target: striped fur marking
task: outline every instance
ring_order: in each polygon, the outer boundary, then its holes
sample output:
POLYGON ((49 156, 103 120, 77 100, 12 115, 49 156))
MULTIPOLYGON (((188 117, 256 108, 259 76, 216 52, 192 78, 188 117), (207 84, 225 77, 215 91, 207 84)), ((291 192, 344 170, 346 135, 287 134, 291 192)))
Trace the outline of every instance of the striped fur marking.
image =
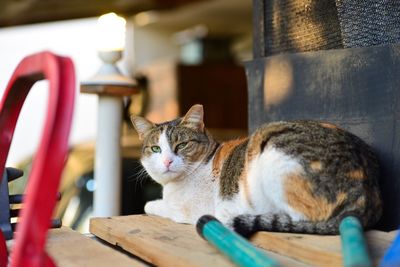
POLYGON ((239 180, 244 168, 245 162, 245 158, 246 150, 248 143, 248 139, 246 138, 223 143, 216 153, 213 164, 214 176, 219 174, 220 182, 220 196, 225 199, 229 199, 236 193, 239 191, 239 180))

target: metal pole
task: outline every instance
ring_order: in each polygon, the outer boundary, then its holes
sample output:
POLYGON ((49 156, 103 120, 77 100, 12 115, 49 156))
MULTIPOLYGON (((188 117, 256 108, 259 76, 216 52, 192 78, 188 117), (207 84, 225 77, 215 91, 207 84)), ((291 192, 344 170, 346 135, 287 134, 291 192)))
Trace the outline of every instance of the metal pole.
POLYGON ((94 175, 96 184, 96 188, 94 192, 93 211, 93 215, 97 217, 103 217, 120 215, 121 189, 121 154, 120 143, 122 116, 122 101, 121 97, 101 95, 99 96, 98 113, 97 136, 96 142, 95 165, 95 171, 94 175))

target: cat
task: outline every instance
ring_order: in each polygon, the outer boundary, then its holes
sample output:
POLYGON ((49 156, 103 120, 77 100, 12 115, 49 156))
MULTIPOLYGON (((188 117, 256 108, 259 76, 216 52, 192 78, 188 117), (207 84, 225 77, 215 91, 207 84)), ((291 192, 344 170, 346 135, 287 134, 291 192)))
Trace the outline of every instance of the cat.
POLYGON ((352 215, 358 217, 365 229, 373 226, 382 214, 382 203, 378 183, 380 173, 377 159, 369 146, 356 136, 330 123, 311 121, 276 122, 263 125, 248 137, 221 143, 217 142, 206 129, 203 120, 203 106, 198 104, 191 107, 184 117, 160 124, 155 124, 142 117, 132 116, 131 119, 134 127, 143 141, 141 163, 147 172, 155 181, 163 186, 163 199, 148 202, 145 206, 145 213, 169 218, 176 222, 194 224, 204 214, 212 215, 240 234, 247 237, 257 231, 268 231, 321 234, 338 234, 339 222, 346 216, 352 215))

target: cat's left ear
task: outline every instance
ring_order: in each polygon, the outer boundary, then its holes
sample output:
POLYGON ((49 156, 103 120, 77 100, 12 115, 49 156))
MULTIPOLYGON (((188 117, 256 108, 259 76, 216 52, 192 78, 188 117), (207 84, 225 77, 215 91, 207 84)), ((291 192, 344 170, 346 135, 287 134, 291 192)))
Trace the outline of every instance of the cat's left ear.
POLYGON ((183 118, 181 124, 185 124, 190 127, 193 128, 197 129, 201 131, 204 131, 204 124, 203 119, 204 115, 203 106, 199 104, 197 104, 192 106, 183 118))
POLYGON ((155 126, 153 123, 142 117, 132 115, 130 118, 131 118, 131 121, 134 127, 138 133, 140 141, 144 139, 144 135, 148 132, 155 126))

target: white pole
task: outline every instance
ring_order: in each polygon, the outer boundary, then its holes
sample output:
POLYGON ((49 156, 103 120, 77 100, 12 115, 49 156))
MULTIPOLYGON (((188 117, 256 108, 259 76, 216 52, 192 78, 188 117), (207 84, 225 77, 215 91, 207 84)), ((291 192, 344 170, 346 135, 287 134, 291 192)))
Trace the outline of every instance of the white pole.
POLYGON ((100 95, 99 98, 98 111, 97 134, 95 158, 95 171, 94 175, 96 184, 96 188, 94 192, 93 207, 93 216, 100 217, 115 216, 120 214, 121 190, 121 156, 120 143, 122 116, 122 101, 121 97, 100 95))

